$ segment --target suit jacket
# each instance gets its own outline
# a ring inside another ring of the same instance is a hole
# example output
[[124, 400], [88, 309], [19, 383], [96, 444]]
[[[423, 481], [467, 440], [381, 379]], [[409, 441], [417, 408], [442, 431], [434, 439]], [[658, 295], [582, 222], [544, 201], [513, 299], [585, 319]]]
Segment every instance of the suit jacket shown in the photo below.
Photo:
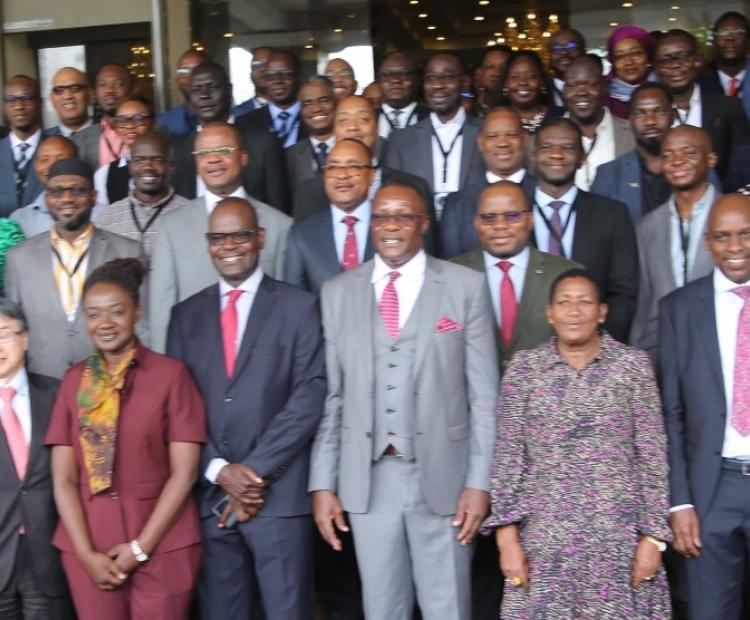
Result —
[[747, 141], [750, 136], [750, 127], [740, 100], [716, 93], [706, 92], [702, 88], [701, 93], [702, 117], [702, 126], [710, 135], [714, 149], [718, 157], [716, 172], [720, 178], [724, 179], [727, 173], [731, 155], [736, 146]]
[[[671, 251], [671, 236], [674, 231], [669, 203], [665, 203], [657, 209], [645, 216], [636, 227], [639, 261], [639, 290], [636, 310], [630, 335], [630, 344], [648, 352], [653, 362], [657, 364], [659, 345], [659, 303], [662, 298], [677, 288], [673, 270]], [[703, 243], [699, 243], [694, 262], [688, 274], [688, 282], [709, 274], [713, 269], [713, 260]], [[715, 200], [721, 196], [716, 192]]]
[[197, 115], [193, 112], [185, 102], [184, 102], [157, 115], [156, 120], [156, 127], [174, 137], [195, 133], [199, 123]]
[[[514, 354], [519, 351], [531, 349], [544, 342], [553, 335], [553, 331], [547, 319], [545, 310], [548, 303], [549, 293], [552, 284], [559, 275], [570, 269], [582, 267], [577, 263], [530, 247], [530, 255], [521, 297], [518, 303], [518, 313], [510, 345], [507, 349], [499, 335], [499, 329], [495, 330], [496, 340], [503, 369], [507, 366]], [[451, 262], [468, 267], [485, 274], [486, 272], [482, 250], [477, 249], [453, 258]]]
[[[701, 78], [699, 82], [702, 92], [719, 94], [725, 96], [726, 94], [720, 80], [717, 69], [713, 68], [709, 73]], [[736, 98], [740, 101], [747, 117], [750, 118], [750, 88], [745, 87], [750, 66], [750, 59], [748, 59], [745, 66], [746, 75], [739, 85], [739, 91]]]
[[[417, 336], [412, 375], [415, 390], [413, 399], [414, 439], [422, 492], [431, 510], [438, 515], [454, 515], [459, 494], [467, 487], [488, 491], [495, 424], [495, 412], [499, 381], [490, 299], [484, 277], [464, 267], [427, 257], [424, 282], [413, 312], [417, 314]], [[371, 330], [376, 304], [371, 278], [374, 264], [372, 260], [323, 284], [321, 300], [326, 347], [326, 365], [328, 376], [328, 393], [324, 415], [314, 442], [309, 490], [329, 490], [337, 493], [346, 511], [365, 514], [369, 507], [374, 428], [374, 348]], [[450, 319], [461, 326], [457, 331], [439, 332], [437, 326], [441, 319]]]
[[[407, 172], [426, 180], [430, 193], [434, 194], [434, 175], [433, 171], [431, 118], [428, 116], [417, 124], [392, 133], [389, 137], [389, 144], [383, 162], [384, 166]], [[485, 172], [485, 166], [476, 144], [476, 139], [483, 124], [480, 120], [467, 115], [463, 132], [459, 188], [480, 181]]]
[[19, 523], [23, 523], [26, 529], [25, 540], [29, 547], [36, 587], [46, 596], [60, 596], [68, 590], [60, 562], [58, 550], [53, 547], [51, 543], [58, 520], [53, 494], [50, 466], [50, 450], [44, 446], [44, 439], [50, 419], [59, 382], [52, 378], [29, 373], [28, 378], [32, 429], [26, 478], [19, 482], [4, 433], [0, 432], [0, 592], [6, 588], [14, 570], [19, 537], [17, 529]]
[[[448, 259], [481, 247], [479, 241], [474, 224], [474, 217], [476, 213], [480, 194], [489, 184], [485, 176], [480, 180], [465, 187], [447, 197], [440, 226], [439, 245], [439, 255], [443, 258]], [[527, 170], [520, 184], [529, 200], [533, 203], [536, 180]]]
[[[289, 211], [289, 196], [286, 179], [286, 168], [283, 149], [272, 135], [242, 123], [237, 118], [235, 125], [242, 134], [245, 148], [248, 154], [249, 160], [242, 172], [243, 185], [251, 195], [285, 213]], [[174, 168], [170, 176], [170, 183], [178, 194], [190, 199], [196, 199], [196, 186], [197, 176], [194, 156], [192, 155], [195, 133], [173, 137], [172, 144]]]
[[312, 178], [320, 175], [312, 144], [309, 138], [304, 140], [299, 141], [294, 145], [288, 148], [285, 153], [286, 158], [287, 176], [289, 186], [292, 190], [292, 196], [296, 199], [296, 190], [298, 186]]
[[[149, 277], [149, 313], [152, 348], [159, 352], [165, 352], [169, 317], [172, 306], [186, 299], [208, 286], [217, 282], [219, 277], [211, 261], [205, 237], [208, 224], [208, 215], [204, 198], [199, 198], [172, 212], [163, 214], [157, 221], [159, 235], [154, 246]], [[259, 265], [269, 277], [282, 277], [283, 273], [288, 231], [292, 223], [292, 219], [270, 206], [250, 197], [258, 217], [259, 226], [266, 230], [266, 243], [260, 255]]]
[[99, 145], [101, 133], [101, 128], [99, 124], [93, 124], [73, 135], [71, 139], [78, 148], [79, 154], [79, 158], [86, 162], [96, 171], [99, 167]]
[[[223, 458], [232, 463], [244, 463], [271, 482], [261, 515], [283, 517], [310, 513], [311, 507], [306, 487], [309, 470], [310, 445], [322, 414], [325, 395], [324, 345], [317, 302], [315, 296], [287, 284], [264, 276], [254, 300], [237, 356], [234, 374], [227, 380], [221, 334], [219, 287], [216, 283], [174, 307], [169, 329], [168, 353], [188, 365], [206, 404], [208, 421], [209, 439], [202, 455], [201, 475], [213, 458]], [[201, 476], [197, 489], [202, 517], [210, 516], [212, 506], [222, 498], [224, 491]]]
[[659, 304], [659, 359], [661, 391], [668, 442], [671, 497], [671, 505], [693, 504], [700, 518], [704, 517], [711, 505], [719, 480], [727, 410], [716, 324], [713, 278], [712, 274], [692, 282], [668, 295]]
[[[33, 372], [61, 379], [67, 369], [91, 354], [93, 347], [86, 329], [81, 304], [79, 304], [74, 321], [69, 322], [63, 308], [54, 277], [49, 233], [44, 232], [12, 248], [6, 254], [5, 277], [5, 292], [7, 297], [20, 304], [27, 317], [29, 328], [28, 369]], [[95, 228], [90, 244], [86, 272], [88, 276], [96, 267], [116, 258], [138, 258], [142, 255], [139, 243], [116, 234]], [[139, 335], [144, 342], [148, 342], [148, 327], [143, 319], [138, 326]]]
[[[264, 107], [254, 109], [241, 115], [237, 120], [239, 124], [252, 127], [267, 134], [271, 134], [283, 148], [283, 146], [276, 136], [276, 130], [272, 118], [269, 106], [262, 106]], [[308, 137], [307, 131], [299, 116], [297, 123], [298, 129], [296, 143], [298, 143], [304, 140]]]
[[43, 188], [33, 169], [33, 164], [38, 148], [34, 153], [32, 159], [27, 165], [27, 179], [21, 204], [18, 204], [16, 192], [14, 154], [11, 148], [10, 137], [0, 138], [0, 216], [7, 217], [14, 210], [32, 202]]
[[[284, 280], [319, 296], [322, 283], [343, 271], [337, 255], [333, 230], [333, 219], [330, 208], [315, 212], [292, 226], [288, 238]], [[364, 254], [364, 262], [373, 258], [373, 252], [370, 235], [368, 234]]]
[[602, 289], [609, 308], [604, 327], [613, 337], [623, 342], [627, 341], [635, 309], [638, 290], [638, 253], [634, 228], [625, 205], [620, 202], [579, 190], [574, 205], [576, 216], [571, 259], [583, 265]]

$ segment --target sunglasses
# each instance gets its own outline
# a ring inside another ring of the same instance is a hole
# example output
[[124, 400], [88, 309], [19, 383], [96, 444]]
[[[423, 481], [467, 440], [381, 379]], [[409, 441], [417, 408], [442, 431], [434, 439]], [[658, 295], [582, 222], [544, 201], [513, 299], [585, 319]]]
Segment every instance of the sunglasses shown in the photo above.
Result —
[[524, 213], [528, 213], [531, 211], [527, 209], [522, 211], [509, 211], [501, 213], [489, 212], [477, 214], [478, 219], [484, 224], [493, 225], [501, 218], [506, 224], [511, 225], [520, 223]]

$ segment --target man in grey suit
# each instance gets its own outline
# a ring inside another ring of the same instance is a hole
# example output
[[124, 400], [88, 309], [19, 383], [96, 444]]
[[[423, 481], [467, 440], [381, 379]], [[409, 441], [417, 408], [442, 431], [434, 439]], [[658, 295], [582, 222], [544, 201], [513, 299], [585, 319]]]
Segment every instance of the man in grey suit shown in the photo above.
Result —
[[149, 282], [149, 315], [152, 349], [161, 352], [165, 351], [168, 324], [172, 306], [216, 282], [218, 277], [207, 253], [195, 250], [204, 246], [204, 235], [207, 231], [208, 216], [220, 200], [231, 196], [250, 200], [256, 211], [259, 224], [266, 232], [265, 245], [260, 257], [260, 265], [271, 278], [282, 279], [287, 236], [292, 220], [278, 210], [247, 195], [242, 183], [242, 170], [247, 162], [247, 154], [244, 149], [242, 136], [236, 128], [228, 123], [218, 122], [208, 124], [195, 136], [194, 147], [196, 170], [206, 187], [205, 194], [177, 210], [163, 215], [160, 219], [158, 239], [154, 245]]
[[360, 141], [348, 138], [338, 142], [331, 152], [324, 170], [325, 191], [330, 202], [330, 209], [319, 210], [293, 225], [289, 233], [286, 257], [285, 280], [319, 295], [323, 282], [344, 271], [349, 270], [372, 258], [373, 253], [369, 235], [371, 206], [368, 193], [374, 172], [371, 161], [372, 155], [370, 149]]
[[58, 116], [59, 124], [46, 130], [47, 135], [59, 135], [69, 138], [92, 124], [92, 120], [89, 114], [89, 108], [92, 92], [85, 73], [74, 67], [63, 67], [56, 72], [52, 79], [52, 88], [49, 98]]
[[466, 72], [462, 61], [454, 54], [441, 52], [432, 56], [426, 65], [424, 79], [424, 95], [431, 114], [416, 124], [391, 134], [383, 162], [385, 166], [413, 174], [425, 180], [434, 196], [435, 210], [439, 221], [447, 195], [471, 183], [480, 182], [486, 168], [475, 143], [481, 127], [481, 121], [467, 116], [461, 104], [461, 86]]
[[[101, 264], [116, 258], [137, 258], [140, 254], [139, 244], [124, 237], [95, 228], [90, 219], [96, 198], [91, 167], [81, 160], [65, 159], [56, 162], [50, 169], [46, 189], [47, 204], [55, 224], [49, 233], [42, 233], [9, 250], [6, 258], [5, 275], [6, 296], [19, 304], [27, 317], [30, 330], [28, 357], [28, 370], [60, 379], [69, 367], [92, 353], [93, 346], [86, 330], [80, 300], [85, 276]], [[139, 331], [142, 338], [148, 335], [144, 325]]]
[[429, 225], [424, 200], [411, 184], [402, 180], [386, 181], [374, 198], [371, 223], [376, 258], [323, 284], [321, 299], [326, 347], [328, 390], [325, 412], [314, 443], [309, 489], [313, 494], [313, 512], [321, 534], [334, 549], [342, 548], [336, 531], [348, 531], [342, 512], [348, 511], [362, 578], [365, 614], [368, 620], [411, 620], [415, 597], [425, 620], [467, 620], [470, 616], [470, 570], [474, 538], [488, 507], [488, 486], [499, 378], [490, 298], [482, 275], [468, 269], [428, 257], [423, 250], [423, 235]]
[[710, 137], [705, 130], [689, 125], [681, 125], [669, 131], [662, 145], [662, 173], [673, 190], [667, 202], [641, 219], [636, 226], [639, 260], [639, 288], [636, 311], [630, 335], [631, 344], [647, 351], [655, 364], [658, 358], [659, 336], [659, 302], [667, 294], [691, 281], [709, 274], [713, 268], [713, 259], [702, 241], [712, 205], [720, 196], [719, 190], [710, 183], [709, 174], [717, 162], [717, 155], [713, 150]]
[[590, 189], [596, 175], [596, 170], [599, 165], [610, 161], [632, 149], [635, 144], [629, 124], [625, 121], [614, 116], [604, 105], [607, 84], [602, 74], [601, 64], [589, 56], [581, 56], [571, 63], [565, 73], [566, 79], [563, 91], [563, 98], [568, 112], [565, 114], [580, 126], [583, 136], [585, 159], [576, 174], [575, 180], [576, 186], [586, 191]]

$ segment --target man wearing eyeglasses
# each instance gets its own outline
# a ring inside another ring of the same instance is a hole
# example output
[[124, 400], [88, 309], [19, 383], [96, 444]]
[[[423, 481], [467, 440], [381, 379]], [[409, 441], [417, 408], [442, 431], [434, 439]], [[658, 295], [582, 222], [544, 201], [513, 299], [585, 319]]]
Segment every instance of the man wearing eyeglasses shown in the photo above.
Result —
[[52, 80], [52, 89], [50, 95], [50, 100], [59, 118], [60, 124], [47, 130], [47, 135], [61, 135], [69, 139], [78, 132], [90, 126], [92, 122], [88, 110], [92, 92], [85, 74], [81, 71], [72, 67], [63, 67], [56, 72]]
[[562, 28], [550, 36], [549, 45], [549, 64], [553, 73], [554, 103], [558, 106], [564, 106], [563, 93], [565, 82], [565, 72], [572, 61], [586, 53], [586, 44], [583, 35], [578, 31], [571, 28]]
[[699, 63], [697, 44], [693, 35], [683, 30], [675, 29], [667, 32], [657, 42], [654, 57], [654, 63], [658, 79], [673, 91], [677, 115], [673, 125], [688, 124], [705, 129], [711, 138], [717, 158], [716, 172], [723, 183], [727, 173], [731, 154], [736, 147], [746, 141], [750, 133], [747, 118], [739, 100], [720, 93], [707, 92], [697, 82]]
[[488, 485], [499, 378], [491, 304], [483, 276], [469, 269], [426, 256], [422, 240], [429, 224], [425, 202], [416, 188], [405, 180], [385, 181], [372, 202], [371, 233], [375, 258], [328, 281], [322, 286], [321, 303], [325, 336], [328, 389], [325, 412], [313, 446], [309, 486], [315, 520], [324, 539], [335, 551], [343, 548], [339, 533], [352, 530], [362, 582], [365, 617], [369, 620], [411, 619], [416, 601], [425, 620], [469, 620], [471, 616], [470, 568], [478, 527], [489, 507]]
[[716, 21], [713, 28], [713, 45], [715, 53], [712, 70], [700, 80], [701, 86], [708, 92], [717, 92], [732, 97], [742, 97], [744, 83], [748, 60], [748, 34], [750, 27], [747, 17], [735, 11], [730, 11], [720, 16]]
[[255, 95], [244, 102], [237, 105], [232, 109], [235, 116], [239, 116], [247, 113], [253, 110], [267, 106], [269, 102], [269, 98], [265, 81], [263, 80], [273, 48], [269, 47], [257, 47], [252, 50], [252, 57], [251, 64], [250, 79], [255, 89]]
[[387, 138], [393, 131], [414, 125], [429, 115], [429, 109], [418, 103], [419, 74], [414, 57], [402, 52], [393, 52], [385, 57], [379, 68], [377, 78], [383, 90], [382, 105], [378, 122], [378, 132], [381, 137]]
[[[12, 248], [6, 256], [5, 283], [7, 297], [18, 303], [27, 317], [30, 330], [28, 357], [28, 370], [60, 379], [69, 367], [91, 354], [93, 347], [85, 326], [80, 301], [86, 275], [101, 264], [116, 258], [138, 258], [140, 254], [139, 244], [122, 236], [96, 228], [91, 222], [91, 213], [96, 201], [91, 166], [78, 159], [62, 159], [51, 165], [45, 190], [48, 209], [55, 223], [48, 234], [40, 234]], [[147, 327], [141, 322], [138, 329], [139, 337], [148, 342]]]
[[358, 84], [352, 66], [345, 60], [341, 58], [335, 58], [328, 61], [326, 65], [324, 75], [334, 84], [334, 92], [338, 101], [355, 94]]
[[203, 51], [191, 49], [183, 53], [179, 58], [175, 72], [175, 80], [184, 99], [182, 103], [160, 114], [156, 118], [157, 127], [164, 130], [173, 136], [179, 136], [194, 133], [199, 123], [198, 117], [190, 102], [189, 88], [191, 71], [199, 65], [210, 62], [209, 56]]

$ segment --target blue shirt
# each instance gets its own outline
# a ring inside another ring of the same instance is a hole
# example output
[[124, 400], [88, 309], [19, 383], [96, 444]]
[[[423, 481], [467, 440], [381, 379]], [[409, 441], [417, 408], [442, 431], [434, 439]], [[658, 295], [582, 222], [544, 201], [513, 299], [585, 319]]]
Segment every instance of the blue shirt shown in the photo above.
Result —
[[[284, 111], [272, 103], [268, 103], [268, 108], [271, 115], [273, 126], [275, 131], [279, 136], [283, 135], [283, 129], [285, 125], [287, 130], [286, 138], [283, 144], [285, 149], [296, 144], [299, 131], [301, 103], [298, 101]], [[287, 112], [289, 115], [285, 122], [277, 117], [283, 112]]]
[[549, 252], [550, 233], [546, 223], [540, 212], [550, 221], [555, 210], [548, 205], [556, 200], [566, 203], [559, 211], [562, 228], [567, 223], [562, 239], [562, 248], [565, 258], [570, 259], [572, 255], [573, 242], [576, 219], [576, 211], [571, 212], [572, 206], [577, 197], [578, 189], [575, 185], [559, 198], [552, 198], [537, 187], [535, 191], [534, 200], [535, 204], [533, 216], [534, 220], [534, 233], [538, 249], [545, 252]]

